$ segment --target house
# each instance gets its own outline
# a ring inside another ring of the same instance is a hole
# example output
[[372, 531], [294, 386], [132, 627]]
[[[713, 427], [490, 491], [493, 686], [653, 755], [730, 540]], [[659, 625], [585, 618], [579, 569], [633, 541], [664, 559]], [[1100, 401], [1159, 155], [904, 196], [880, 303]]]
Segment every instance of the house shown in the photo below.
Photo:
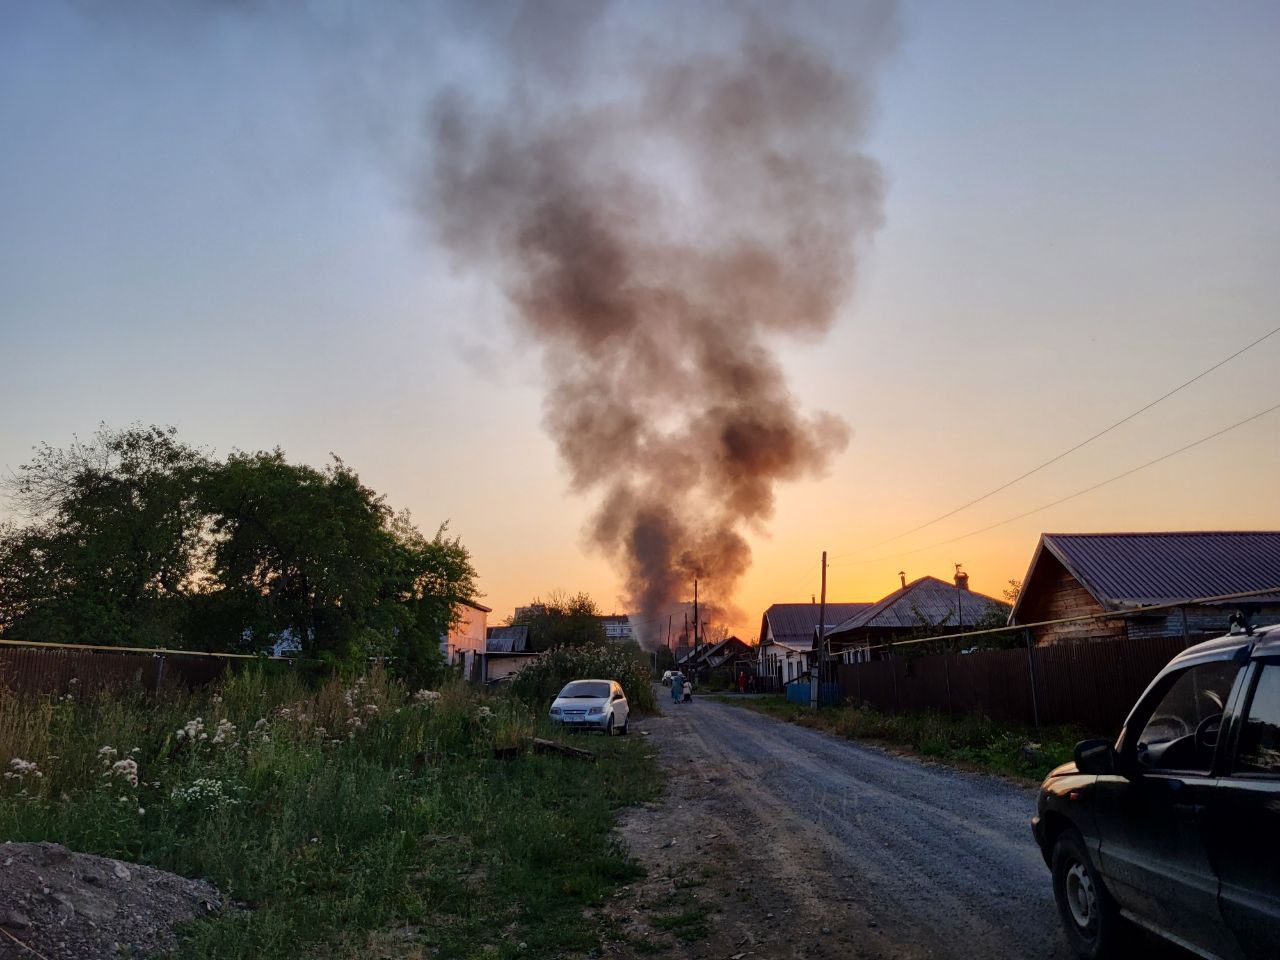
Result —
[[969, 590], [967, 574], [958, 570], [952, 583], [928, 575], [906, 584], [904, 575], [902, 587], [875, 603], [866, 605], [828, 631], [827, 640], [829, 654], [848, 662], [875, 658], [881, 645], [897, 640], [940, 632], [960, 632], [979, 623], [988, 624], [997, 619], [1002, 620], [1008, 606], [997, 599]]
[[[781, 685], [807, 673], [812, 652], [814, 634], [818, 624], [820, 604], [812, 603], [774, 603], [763, 614], [757, 650], [756, 671], [758, 676], [775, 679]], [[866, 603], [827, 603], [825, 617], [828, 631], [870, 605]]]
[[707, 682], [715, 671], [731, 672], [735, 664], [748, 659], [754, 660], [754, 649], [736, 636], [730, 636], [720, 641], [700, 645], [696, 650], [692, 650], [681, 660], [677, 662], [678, 669], [687, 676], [694, 676], [701, 682]]
[[1229, 613], [1244, 606], [1253, 608], [1255, 625], [1280, 622], [1280, 591], [1251, 600], [1201, 603], [1196, 599], [1254, 591], [1280, 586], [1280, 532], [1170, 532], [1142, 533], [1042, 534], [1008, 621], [1014, 625], [1093, 614], [1119, 613], [1144, 606], [1177, 603], [1178, 607], [1137, 616], [1107, 617], [1031, 628], [1034, 643], [1046, 644], [1127, 637], [1181, 636], [1187, 644], [1226, 632]]
[[470, 676], [476, 656], [485, 650], [487, 623], [487, 616], [492, 609], [468, 599], [455, 605], [456, 618], [454, 623], [440, 641], [440, 653], [446, 664], [453, 666], [461, 665], [463, 677]]
[[475, 683], [491, 683], [509, 678], [541, 654], [528, 649], [528, 625], [488, 627], [484, 652], [477, 657], [476, 665], [467, 676]]

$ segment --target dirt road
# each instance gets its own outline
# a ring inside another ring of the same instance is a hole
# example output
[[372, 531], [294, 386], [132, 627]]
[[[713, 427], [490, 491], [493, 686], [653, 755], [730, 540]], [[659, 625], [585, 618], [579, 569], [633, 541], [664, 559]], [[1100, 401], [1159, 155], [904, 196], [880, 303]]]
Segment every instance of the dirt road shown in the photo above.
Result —
[[665, 714], [634, 725], [657, 746], [670, 785], [664, 801], [629, 812], [622, 827], [623, 838], [648, 871], [648, 879], [609, 909], [623, 932], [610, 955], [727, 958], [932, 958], [1065, 960], [1071, 955], [1059, 931], [1047, 871], [1029, 834], [1034, 791], [997, 779], [903, 758], [725, 704], [702, 699], [690, 705], [663, 705]]

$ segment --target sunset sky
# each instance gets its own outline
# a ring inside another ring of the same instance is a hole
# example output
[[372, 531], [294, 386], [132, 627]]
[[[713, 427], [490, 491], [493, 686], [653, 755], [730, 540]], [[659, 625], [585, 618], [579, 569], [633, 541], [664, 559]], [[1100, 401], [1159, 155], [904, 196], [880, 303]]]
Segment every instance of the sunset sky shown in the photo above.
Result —
[[[857, 288], [825, 340], [776, 344], [801, 407], [841, 415], [854, 435], [825, 477], [779, 486], [773, 519], [750, 534], [755, 561], [739, 592], [735, 629], [754, 639], [763, 607], [816, 593], [820, 550], [831, 551], [830, 599], [873, 601], [897, 586], [899, 573], [948, 577], [960, 561], [977, 589], [994, 594], [1025, 570], [1040, 531], [1280, 529], [1280, 411], [1103, 489], [971, 538], [944, 542], [1058, 499], [1280, 403], [1280, 334], [1084, 450], [966, 511], [912, 535], [874, 546], [994, 487], [1106, 426], [1280, 325], [1280, 5], [1271, 2], [1011, 3], [905, 3], [896, 10], [896, 43], [876, 71], [874, 122], [864, 148], [886, 172], [884, 223], [861, 255]], [[425, 105], [445, 83], [486, 84], [499, 73], [460, 7], [329, 3], [302, 18], [275, 4], [253, 17], [233, 5], [138, 4], [122, 17], [91, 4], [9, 3], [0, 12], [0, 465], [16, 469], [39, 441], [60, 445], [105, 423], [173, 423], [187, 441], [220, 452], [281, 446], [293, 458], [321, 465], [333, 451], [428, 531], [445, 520], [472, 550], [485, 599], [500, 619], [539, 593], [586, 590], [608, 611], [625, 609], [619, 574], [583, 540], [592, 500], [574, 492], [542, 427], [539, 347], [513, 332], [502, 293], [444, 258], [416, 201]], [[858, 39], [832, 30], [828, 41], [858, 57]], [[637, 30], [664, 13], [638, 4]]]

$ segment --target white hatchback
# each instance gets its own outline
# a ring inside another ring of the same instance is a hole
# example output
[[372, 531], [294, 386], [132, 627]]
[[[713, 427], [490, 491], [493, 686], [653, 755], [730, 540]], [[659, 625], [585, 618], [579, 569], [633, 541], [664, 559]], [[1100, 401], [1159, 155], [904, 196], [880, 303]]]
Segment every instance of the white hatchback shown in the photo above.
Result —
[[616, 733], [626, 735], [628, 731], [629, 705], [622, 687], [617, 681], [591, 679], [572, 681], [562, 689], [550, 707], [550, 717], [552, 721], [566, 726], [600, 730], [609, 735]]

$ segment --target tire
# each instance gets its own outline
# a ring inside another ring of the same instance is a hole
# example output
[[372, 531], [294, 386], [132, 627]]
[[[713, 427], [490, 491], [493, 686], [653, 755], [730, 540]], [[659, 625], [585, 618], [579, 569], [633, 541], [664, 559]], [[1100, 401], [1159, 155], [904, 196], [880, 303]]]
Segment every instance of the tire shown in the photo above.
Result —
[[614, 734], [614, 718], [611, 712], [604, 730], [604, 735], [611, 738]]
[[1074, 827], [1063, 831], [1056, 840], [1051, 861], [1054, 894], [1066, 938], [1072, 949], [1081, 960], [1103, 960], [1121, 955], [1125, 931], [1124, 922], [1088, 856], [1082, 836]]
[[628, 735], [629, 729], [629, 716], [628, 720], [624, 722], [620, 728], [618, 729], [618, 733], [620, 736], [624, 736]]

